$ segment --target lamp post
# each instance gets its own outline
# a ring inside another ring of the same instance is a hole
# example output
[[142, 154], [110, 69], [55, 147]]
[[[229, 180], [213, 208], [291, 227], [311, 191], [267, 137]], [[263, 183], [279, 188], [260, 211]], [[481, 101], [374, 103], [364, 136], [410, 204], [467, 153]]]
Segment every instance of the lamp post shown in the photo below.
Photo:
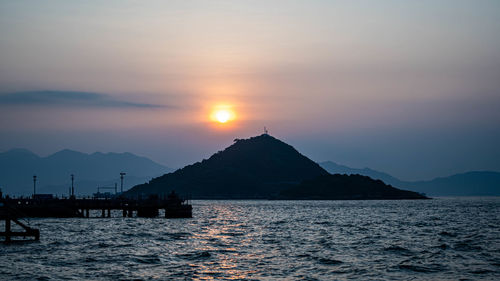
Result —
[[74, 174], [71, 174], [71, 196], [74, 196]]
[[121, 187], [121, 193], [123, 193], [123, 183], [124, 175], [126, 175], [126, 173], [122, 172], [120, 172]]
[[36, 185], [37, 177], [35, 174], [33, 177], [33, 198], [35, 197], [36, 191]]

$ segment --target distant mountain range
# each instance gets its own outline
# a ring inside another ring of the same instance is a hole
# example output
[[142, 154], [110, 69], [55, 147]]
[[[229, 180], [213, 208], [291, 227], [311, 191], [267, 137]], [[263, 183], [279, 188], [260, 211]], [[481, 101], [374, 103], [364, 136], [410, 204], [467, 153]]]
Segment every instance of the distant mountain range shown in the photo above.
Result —
[[351, 168], [330, 161], [319, 163], [324, 169], [333, 174], [337, 173], [342, 174], [358, 174], [368, 176], [374, 179], [379, 179], [393, 186], [426, 194], [430, 196], [500, 196], [500, 173], [489, 171], [474, 171], [453, 175], [446, 177], [441, 177], [426, 181], [402, 181], [388, 174], [367, 168], [361, 169]]
[[386, 183], [394, 186], [399, 187], [402, 182], [398, 179], [386, 173], [381, 172], [367, 168], [360, 169], [348, 167], [348, 166], [341, 165], [331, 161], [327, 161], [325, 162], [320, 162], [319, 165], [332, 174], [358, 174], [370, 177], [374, 179], [379, 179]]
[[181, 194], [189, 194], [195, 199], [250, 199], [254, 198], [287, 199], [422, 199], [426, 197], [414, 192], [401, 190], [388, 186], [381, 181], [358, 175], [347, 176], [330, 174], [316, 163], [300, 153], [291, 146], [267, 134], [263, 134], [249, 139], [236, 139], [234, 144], [224, 150], [214, 154], [210, 158], [154, 179], [148, 183], [135, 186], [124, 195], [134, 197], [138, 195], [165, 194], [173, 190]]
[[113, 186], [117, 182], [119, 191], [120, 186], [119, 173], [125, 171], [124, 190], [137, 184], [145, 182], [152, 178], [172, 171], [172, 169], [154, 162], [147, 158], [128, 153], [97, 153], [87, 154], [70, 150], [63, 150], [46, 157], [41, 157], [26, 149], [13, 149], [6, 152], [0, 153], [0, 187], [5, 194], [20, 195], [30, 195], [33, 191], [33, 175], [37, 174], [37, 193], [68, 194], [71, 184], [70, 175], [75, 174], [75, 194], [80, 195], [89, 195], [97, 191], [97, 186]]
[[[67, 195], [70, 184], [70, 174], [75, 174], [75, 187], [77, 195], [90, 195], [97, 191], [98, 186], [114, 186], [115, 183], [120, 184], [119, 173], [125, 171], [124, 190], [140, 184], [141, 190], [155, 190], [174, 189], [206, 198], [219, 197], [222, 193], [235, 198], [255, 198], [262, 197], [261, 190], [266, 190], [265, 194], [278, 194], [286, 185], [297, 184], [303, 180], [326, 174], [326, 171], [333, 174], [357, 174], [381, 180], [385, 183], [397, 187], [433, 196], [500, 196], [500, 172], [474, 171], [426, 181], [403, 181], [386, 173], [367, 168], [361, 169], [352, 168], [329, 161], [317, 164], [302, 155], [289, 145], [269, 136], [271, 139], [260, 138], [247, 140], [236, 140], [234, 145], [222, 152], [217, 153], [208, 159], [185, 167], [173, 173], [173, 169], [158, 164], [147, 158], [128, 153], [97, 153], [87, 154], [70, 150], [63, 150], [46, 157], [41, 157], [26, 149], [13, 149], [0, 154], [0, 187], [5, 194], [20, 195], [30, 195], [33, 191], [32, 175], [37, 174], [37, 193], [50, 193]], [[239, 192], [233, 192], [230, 187], [240, 183]], [[216, 193], [210, 192], [210, 185], [217, 185]], [[272, 142], [267, 148], [266, 140]], [[130, 192], [136, 194], [137, 188]]]

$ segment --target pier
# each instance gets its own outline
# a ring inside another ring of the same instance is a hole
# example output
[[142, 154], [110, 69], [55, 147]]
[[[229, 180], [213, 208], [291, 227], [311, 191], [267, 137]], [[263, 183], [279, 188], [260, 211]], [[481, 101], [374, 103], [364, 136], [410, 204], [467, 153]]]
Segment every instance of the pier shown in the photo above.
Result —
[[[149, 218], [159, 216], [160, 210], [163, 209], [165, 218], [192, 218], [192, 207], [187, 200], [182, 199], [173, 192], [164, 196], [152, 195], [144, 199], [140, 198], [133, 199], [124, 197], [100, 198], [77, 198], [74, 196], [67, 198], [59, 198], [48, 195], [37, 194], [30, 198], [21, 198], [0, 197], [0, 220], [5, 220], [5, 231], [0, 232], [0, 237], [5, 237], [5, 242], [11, 242], [12, 237], [32, 237], [37, 241], [40, 235], [39, 230], [30, 227], [20, 221], [23, 218], [39, 218], [43, 217], [62, 218], [89, 218], [91, 212], [97, 210], [101, 218], [111, 217], [111, 210], [119, 210], [122, 217], [144, 217]], [[19, 225], [25, 232], [13, 232], [11, 229], [12, 222]]]
[[76, 198], [73, 196], [69, 198], [55, 198], [50, 195], [41, 196], [40, 194], [36, 195], [31, 198], [1, 198], [0, 202], [5, 206], [0, 208], [4, 208], [8, 207], [17, 211], [25, 217], [44, 217], [67, 218], [72, 217], [89, 218], [91, 210], [97, 210], [101, 211], [101, 217], [110, 217], [112, 210], [120, 210], [124, 217], [158, 217], [160, 209], [165, 209], [165, 218], [188, 218], [192, 217], [192, 206], [173, 192], [168, 195], [162, 197], [155, 195], [150, 196], [144, 199], [140, 198], [133, 199], [124, 197], [100, 198]]

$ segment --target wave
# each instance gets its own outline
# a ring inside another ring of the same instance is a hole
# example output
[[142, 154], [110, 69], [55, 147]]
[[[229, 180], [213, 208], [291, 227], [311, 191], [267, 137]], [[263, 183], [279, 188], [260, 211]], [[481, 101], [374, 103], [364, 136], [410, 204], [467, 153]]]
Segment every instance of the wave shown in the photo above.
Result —
[[387, 247], [383, 249], [383, 251], [388, 252], [396, 253], [404, 255], [413, 255], [413, 252], [410, 250], [403, 247], [397, 246], [398, 245], [393, 245], [388, 247]]
[[176, 255], [179, 257], [183, 259], [190, 260], [199, 260], [206, 259], [211, 257], [211, 254], [207, 251], [196, 251], [198, 252], [194, 252], [183, 254]]
[[434, 273], [439, 272], [444, 270], [442, 266], [438, 264], [434, 264], [429, 266], [418, 265], [404, 264], [399, 264], [398, 267], [399, 269], [411, 271], [415, 272], [426, 273]]
[[321, 264], [328, 265], [338, 265], [343, 263], [342, 261], [330, 258], [329, 258], [320, 257], [315, 259]]
[[442, 231], [438, 234], [441, 236], [452, 237], [456, 237], [457, 235], [457, 234], [445, 231]]
[[143, 256], [134, 256], [133, 259], [136, 262], [143, 264], [160, 264], [161, 262], [160, 258], [156, 255], [145, 255]]

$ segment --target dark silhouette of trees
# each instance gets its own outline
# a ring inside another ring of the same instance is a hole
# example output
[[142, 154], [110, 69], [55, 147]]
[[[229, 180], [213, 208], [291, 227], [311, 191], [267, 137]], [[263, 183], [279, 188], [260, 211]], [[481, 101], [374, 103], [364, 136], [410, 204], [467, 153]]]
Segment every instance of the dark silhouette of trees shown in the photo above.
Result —
[[335, 174], [333, 175], [323, 175], [310, 180], [304, 180], [301, 184], [291, 187], [280, 192], [279, 199], [303, 199], [326, 200], [350, 200], [357, 199], [361, 200], [378, 199], [424, 199], [427, 197], [415, 192], [398, 189], [386, 184], [380, 180], [375, 180], [369, 177], [356, 174], [352, 175], [342, 174]]

